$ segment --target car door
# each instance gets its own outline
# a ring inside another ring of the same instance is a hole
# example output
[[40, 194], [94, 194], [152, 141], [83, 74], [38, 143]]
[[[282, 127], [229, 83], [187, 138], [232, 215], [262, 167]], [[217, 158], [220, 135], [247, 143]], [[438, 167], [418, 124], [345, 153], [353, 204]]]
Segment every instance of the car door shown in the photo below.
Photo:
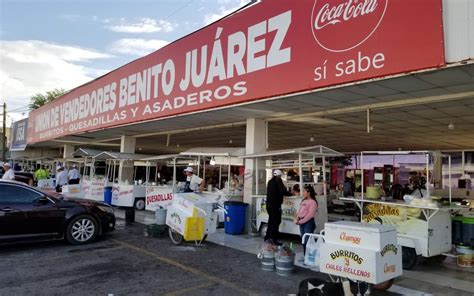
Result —
[[29, 231], [27, 225], [27, 214], [29, 205], [20, 201], [17, 195], [17, 191], [15, 187], [5, 184], [0, 184], [0, 238], [7, 238], [13, 236], [19, 236], [27, 234]]
[[0, 200], [6, 201], [5, 205], [0, 209], [5, 213], [3, 219], [3, 226], [10, 230], [4, 230], [6, 236], [36, 236], [49, 235], [60, 232], [62, 228], [63, 213], [56, 205], [53, 200], [49, 199], [42, 193], [31, 188], [17, 184], [0, 184]]

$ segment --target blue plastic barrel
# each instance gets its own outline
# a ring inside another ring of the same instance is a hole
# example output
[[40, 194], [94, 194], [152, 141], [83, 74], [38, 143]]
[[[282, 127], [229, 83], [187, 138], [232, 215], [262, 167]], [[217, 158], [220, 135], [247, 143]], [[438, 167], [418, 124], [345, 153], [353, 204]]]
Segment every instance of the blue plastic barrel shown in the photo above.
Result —
[[106, 203], [110, 205], [111, 205], [112, 199], [112, 187], [110, 186], [106, 186], [108, 187], [104, 187], [104, 203]]
[[224, 203], [224, 207], [227, 212], [225, 215], [225, 219], [224, 228], [226, 234], [238, 235], [243, 233], [245, 229], [246, 208], [248, 204], [241, 202], [230, 201]]

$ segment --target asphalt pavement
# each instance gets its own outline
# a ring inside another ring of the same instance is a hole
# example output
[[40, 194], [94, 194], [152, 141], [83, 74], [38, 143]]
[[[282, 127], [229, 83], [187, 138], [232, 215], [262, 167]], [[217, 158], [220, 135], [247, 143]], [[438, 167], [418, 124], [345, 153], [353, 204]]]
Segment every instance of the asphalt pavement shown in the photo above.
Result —
[[[297, 266], [293, 275], [285, 277], [261, 269], [259, 260], [253, 254], [207, 242], [202, 246], [187, 244], [180, 246], [174, 246], [166, 234], [157, 238], [144, 236], [144, 226], [137, 223], [131, 226], [125, 226], [124, 221], [119, 219], [116, 231], [105, 238], [91, 244], [80, 246], [72, 246], [63, 241], [56, 241], [0, 245], [0, 296], [33, 295], [115, 295], [251, 295], [289, 295], [297, 293], [300, 281], [312, 277], [326, 278], [326, 276]], [[435, 268], [431, 265], [421, 265], [416, 272], [407, 272], [395, 282], [401, 292], [377, 292], [373, 295], [453, 295], [457, 296], [474, 295], [469, 289], [472, 285], [472, 273], [449, 270], [444, 266]]]

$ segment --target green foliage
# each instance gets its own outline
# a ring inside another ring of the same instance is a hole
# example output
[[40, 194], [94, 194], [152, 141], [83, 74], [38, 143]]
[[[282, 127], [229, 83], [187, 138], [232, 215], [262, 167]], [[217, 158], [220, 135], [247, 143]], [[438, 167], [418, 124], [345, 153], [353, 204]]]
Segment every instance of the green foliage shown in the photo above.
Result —
[[67, 91], [63, 89], [55, 89], [51, 91], [48, 91], [44, 94], [38, 93], [31, 97], [29, 106], [31, 110], [37, 109], [42, 106], [48, 103], [53, 101], [57, 98], [65, 94]]

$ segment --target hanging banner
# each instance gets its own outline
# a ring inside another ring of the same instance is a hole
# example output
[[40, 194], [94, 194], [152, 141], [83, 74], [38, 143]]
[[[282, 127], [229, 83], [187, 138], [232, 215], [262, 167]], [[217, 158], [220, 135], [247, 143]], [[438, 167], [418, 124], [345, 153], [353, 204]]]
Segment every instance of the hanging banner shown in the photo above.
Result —
[[14, 122], [11, 128], [12, 132], [10, 151], [24, 151], [27, 145], [27, 140], [28, 122], [28, 118]]
[[34, 143], [69, 135], [148, 120], [162, 119], [171, 116], [205, 110], [336, 85], [424, 69], [443, 66], [445, 62], [444, 56], [441, 0], [420, 0], [414, 1], [392, 0], [290, 0], [272, 1], [264, 0], [181, 39], [149, 55], [134, 61], [72, 91], [58, 99], [30, 113], [29, 122], [28, 143]]

